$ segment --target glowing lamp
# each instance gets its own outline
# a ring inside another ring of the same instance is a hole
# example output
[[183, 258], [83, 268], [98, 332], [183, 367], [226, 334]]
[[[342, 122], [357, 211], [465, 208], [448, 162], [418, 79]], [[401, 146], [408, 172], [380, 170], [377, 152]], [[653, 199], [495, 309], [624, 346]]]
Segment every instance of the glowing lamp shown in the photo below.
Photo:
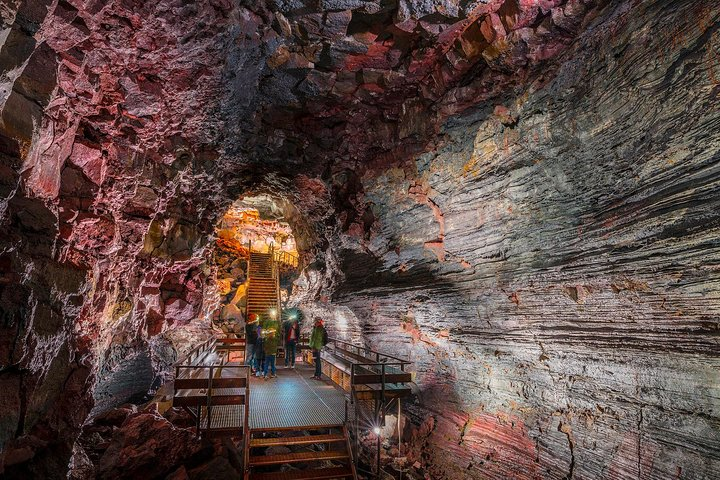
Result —
[[277, 310], [275, 309], [270, 309], [269, 312], [270, 316], [274, 318], [275, 318], [277, 314]]
[[381, 431], [380, 427], [377, 426], [373, 428], [373, 433], [377, 435], [380, 435]]

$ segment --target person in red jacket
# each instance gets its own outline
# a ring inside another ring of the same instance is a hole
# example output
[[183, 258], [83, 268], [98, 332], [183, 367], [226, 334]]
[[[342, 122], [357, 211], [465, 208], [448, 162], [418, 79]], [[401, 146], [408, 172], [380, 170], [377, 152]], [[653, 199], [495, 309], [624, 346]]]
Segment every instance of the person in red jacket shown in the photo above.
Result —
[[284, 330], [285, 332], [284, 338], [285, 344], [285, 368], [295, 368], [296, 352], [296, 348], [300, 338], [300, 326], [296, 315], [295, 317], [291, 317], [290, 321], [286, 322]]

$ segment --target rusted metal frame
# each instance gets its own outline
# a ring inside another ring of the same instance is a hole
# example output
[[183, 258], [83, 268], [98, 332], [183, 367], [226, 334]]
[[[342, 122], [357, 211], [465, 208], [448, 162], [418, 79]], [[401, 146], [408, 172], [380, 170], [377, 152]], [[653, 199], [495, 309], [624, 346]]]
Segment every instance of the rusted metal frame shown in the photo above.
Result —
[[211, 429], [211, 417], [212, 403], [213, 375], [215, 366], [210, 366], [209, 369], [208, 385], [207, 392], [207, 425], [206, 429], [209, 435]]
[[352, 449], [350, 442], [349, 432], [346, 423], [343, 427], [343, 433], [345, 437], [346, 443], [346, 449], [349, 455], [350, 465], [353, 477], [354, 480], [357, 479], [357, 474], [355, 464], [355, 456]]
[[249, 460], [250, 440], [249, 419], [250, 397], [250, 367], [245, 365], [245, 375], [246, 379], [245, 398], [243, 428], [243, 447], [244, 453], [243, 458], [244, 478], [249, 479]]

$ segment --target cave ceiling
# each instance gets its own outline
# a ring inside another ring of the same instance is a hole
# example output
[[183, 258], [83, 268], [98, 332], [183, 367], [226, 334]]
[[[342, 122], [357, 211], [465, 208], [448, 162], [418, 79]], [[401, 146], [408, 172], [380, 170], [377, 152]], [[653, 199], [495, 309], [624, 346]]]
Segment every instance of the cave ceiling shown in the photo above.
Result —
[[513, 116], [502, 107], [503, 98], [541, 84], [551, 76], [552, 64], [581, 30], [591, 24], [603, 1], [529, 1], [510, 0], [484, 2], [332, 1], [202, 2], [158, 1], [72, 2], [61, 0], [53, 11], [56, 20], [43, 24], [36, 36], [44, 39], [44, 54], [58, 59], [57, 91], [53, 92], [52, 75], [39, 76], [41, 64], [24, 75], [33, 79], [23, 86], [46, 105], [43, 134], [53, 146], [34, 149], [30, 184], [41, 194], [54, 196], [60, 185], [49, 178], [64, 160], [80, 168], [95, 185], [122, 173], [131, 162], [146, 161], [183, 170], [189, 163], [194, 176], [206, 176], [241, 191], [259, 182], [274, 190], [287, 190], [289, 177], [298, 173], [328, 179], [349, 169], [360, 175], [380, 165], [399, 164], [438, 141], [437, 135], [445, 119], [472, 106], [490, 104], [512, 124]]

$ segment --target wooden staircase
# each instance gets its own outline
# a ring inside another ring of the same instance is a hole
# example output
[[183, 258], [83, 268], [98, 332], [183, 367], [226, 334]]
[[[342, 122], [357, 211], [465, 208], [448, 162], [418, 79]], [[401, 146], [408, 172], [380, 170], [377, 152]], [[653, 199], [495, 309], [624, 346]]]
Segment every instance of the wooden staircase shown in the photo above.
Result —
[[248, 293], [247, 294], [247, 319], [252, 312], [256, 314], [261, 318], [266, 318], [270, 309], [275, 309], [277, 313], [277, 318], [280, 319], [279, 290], [279, 278], [274, 264], [274, 260], [272, 252], [267, 254], [256, 252], [250, 252]]
[[[294, 427], [298, 430], [279, 429], [274, 431], [262, 430], [251, 430], [245, 454], [245, 480], [288, 480], [349, 479], [358, 480], [353, 461], [347, 429], [342, 424], [318, 429], [320, 427]], [[271, 447], [287, 447], [292, 453], [274, 454], [267, 454], [266, 450]], [[317, 433], [323, 430], [327, 433]]]

